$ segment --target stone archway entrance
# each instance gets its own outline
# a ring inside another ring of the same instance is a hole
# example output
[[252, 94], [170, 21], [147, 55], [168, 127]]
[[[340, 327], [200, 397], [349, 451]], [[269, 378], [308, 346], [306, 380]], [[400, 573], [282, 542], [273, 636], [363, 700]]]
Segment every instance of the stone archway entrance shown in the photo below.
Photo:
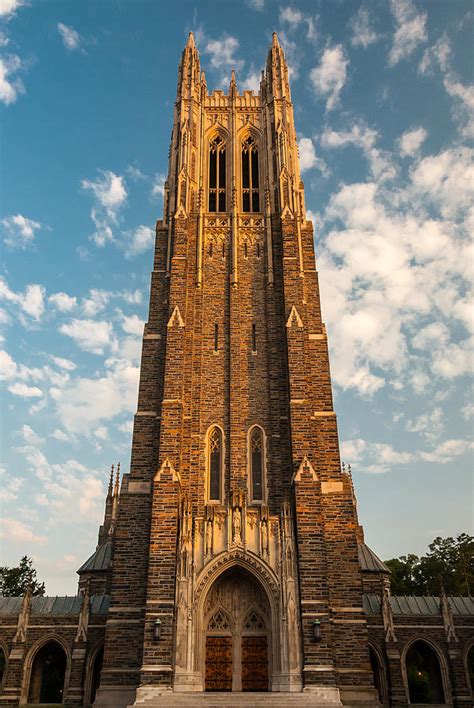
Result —
[[204, 605], [205, 650], [205, 691], [268, 691], [271, 672], [271, 611], [265, 591], [251, 574], [239, 567], [233, 567], [221, 575], [210, 589]]

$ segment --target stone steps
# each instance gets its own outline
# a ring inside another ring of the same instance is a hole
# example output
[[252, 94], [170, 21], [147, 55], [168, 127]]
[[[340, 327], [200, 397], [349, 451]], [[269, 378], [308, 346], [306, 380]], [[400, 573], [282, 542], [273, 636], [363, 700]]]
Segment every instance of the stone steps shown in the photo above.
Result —
[[273, 708], [284, 708], [296, 706], [311, 708], [335, 708], [342, 704], [324, 702], [309, 693], [281, 693], [275, 692], [269, 693], [248, 692], [244, 693], [230, 692], [214, 693], [210, 692], [196, 693], [182, 693], [164, 692], [160, 695], [155, 695], [148, 699], [144, 697], [133, 705], [151, 708], [200, 708], [241, 708], [245, 706], [249, 708], [269, 706]]

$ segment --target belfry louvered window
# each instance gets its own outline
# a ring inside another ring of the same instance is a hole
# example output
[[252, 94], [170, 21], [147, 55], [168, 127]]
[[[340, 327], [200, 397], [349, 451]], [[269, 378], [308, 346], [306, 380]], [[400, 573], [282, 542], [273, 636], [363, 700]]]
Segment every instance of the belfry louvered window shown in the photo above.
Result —
[[259, 177], [258, 150], [255, 140], [250, 136], [243, 142], [242, 149], [242, 210], [245, 212], [258, 212], [260, 204], [259, 193]]
[[249, 450], [250, 456], [250, 474], [251, 496], [252, 501], [263, 501], [264, 471], [264, 447], [263, 432], [260, 427], [256, 426], [250, 430]]
[[222, 431], [216, 425], [209, 431], [208, 442], [208, 493], [209, 501], [221, 501], [221, 496], [222, 464], [223, 448]]
[[226, 212], [226, 153], [225, 142], [220, 136], [216, 136], [210, 143], [209, 158], [209, 212]]

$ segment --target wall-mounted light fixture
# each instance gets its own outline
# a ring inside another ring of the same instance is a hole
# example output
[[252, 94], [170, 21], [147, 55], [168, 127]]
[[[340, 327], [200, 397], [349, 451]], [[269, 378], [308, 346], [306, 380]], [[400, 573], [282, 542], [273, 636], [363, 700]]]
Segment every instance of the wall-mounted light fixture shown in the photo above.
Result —
[[320, 642], [321, 640], [321, 624], [320, 620], [314, 620], [313, 623], [313, 637], [315, 642]]
[[157, 618], [155, 621], [154, 626], [153, 636], [155, 641], [159, 641], [161, 638], [162, 626], [161, 620]]

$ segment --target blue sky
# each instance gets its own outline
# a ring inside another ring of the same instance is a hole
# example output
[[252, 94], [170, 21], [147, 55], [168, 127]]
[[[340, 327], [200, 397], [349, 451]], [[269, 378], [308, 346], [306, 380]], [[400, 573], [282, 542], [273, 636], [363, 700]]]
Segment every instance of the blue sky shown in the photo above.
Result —
[[110, 464], [119, 460], [128, 471], [132, 420], [136, 402], [141, 333], [146, 316], [155, 219], [160, 218], [179, 57], [190, 29], [194, 31], [209, 89], [226, 87], [234, 67], [239, 88], [256, 88], [274, 30], [278, 32], [291, 69], [292, 91], [309, 216], [314, 220], [324, 315], [330, 339], [332, 370], [343, 457], [352, 467], [367, 542], [384, 558], [408, 552], [423, 553], [434, 536], [473, 532], [472, 405], [469, 374], [472, 368], [472, 306], [468, 295], [474, 260], [469, 235], [474, 225], [472, 148], [474, 104], [472, 81], [473, 10], [471, 2], [325, 0], [287, 4], [265, 0], [164, 3], [139, 0], [112, 0], [72, 2], [0, 0], [0, 100], [2, 143], [0, 239], [3, 253], [0, 289], [2, 408], [1, 507], [1, 564], [13, 565], [25, 553], [32, 556], [49, 593], [75, 593], [77, 568], [94, 550]]

